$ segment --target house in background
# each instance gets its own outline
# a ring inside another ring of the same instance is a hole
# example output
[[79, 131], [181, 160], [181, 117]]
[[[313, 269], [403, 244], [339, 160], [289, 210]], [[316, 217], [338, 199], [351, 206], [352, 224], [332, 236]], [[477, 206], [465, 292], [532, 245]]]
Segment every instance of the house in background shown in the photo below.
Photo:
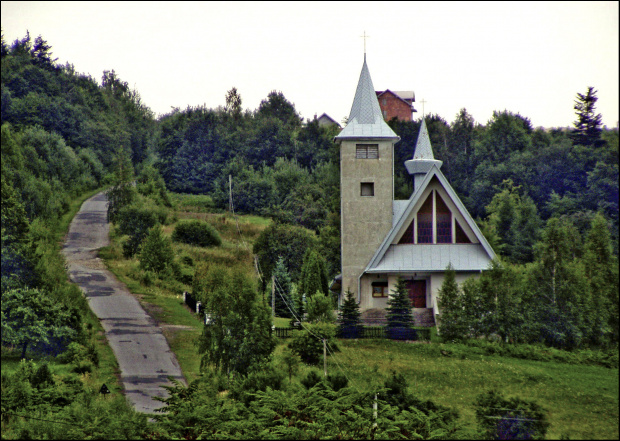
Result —
[[412, 157], [405, 165], [414, 183], [413, 193], [408, 200], [394, 201], [394, 144], [400, 139], [386, 123], [364, 58], [363, 65], [347, 125], [334, 139], [340, 143], [341, 186], [341, 246], [342, 272], [339, 280], [343, 293], [349, 290], [355, 294], [364, 315], [384, 316], [389, 294], [393, 291], [399, 278], [404, 278], [407, 282], [415, 320], [418, 325], [432, 326], [438, 313], [437, 294], [443, 282], [446, 268], [452, 264], [459, 283], [487, 269], [496, 255], [441, 171], [442, 161], [435, 160], [424, 120]]
[[324, 112], [320, 117], [316, 118], [316, 113], [315, 115], [315, 119], [317, 119], [320, 127], [325, 126], [330, 126], [335, 125], [339, 127], [340, 127], [340, 124]]
[[402, 121], [412, 121], [412, 112], [417, 112], [417, 110], [412, 106], [415, 101], [415, 93], [412, 91], [394, 91], [388, 90], [375, 92], [379, 101], [379, 104], [384, 120], [388, 121], [394, 117]]

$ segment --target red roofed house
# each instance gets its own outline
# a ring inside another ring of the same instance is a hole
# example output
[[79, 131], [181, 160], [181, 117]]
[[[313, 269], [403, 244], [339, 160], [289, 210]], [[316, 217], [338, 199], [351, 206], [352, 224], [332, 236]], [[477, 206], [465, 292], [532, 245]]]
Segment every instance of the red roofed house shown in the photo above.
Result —
[[388, 121], [395, 117], [399, 120], [404, 121], [412, 121], [412, 112], [418, 112], [413, 106], [413, 102], [415, 102], [415, 95], [413, 91], [397, 91], [393, 92], [388, 89], [384, 91], [376, 91], [377, 99], [379, 100], [379, 104], [384, 120]]

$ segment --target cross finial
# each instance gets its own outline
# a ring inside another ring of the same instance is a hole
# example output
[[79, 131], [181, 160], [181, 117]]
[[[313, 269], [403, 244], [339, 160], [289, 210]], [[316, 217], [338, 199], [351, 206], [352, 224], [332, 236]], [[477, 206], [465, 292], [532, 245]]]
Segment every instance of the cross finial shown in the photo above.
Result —
[[424, 105], [427, 101], [423, 99], [420, 102], [422, 103], [423, 109], [423, 119], [425, 115], [424, 110]]
[[364, 55], [366, 55], [366, 39], [370, 37], [367, 35], [366, 34], [364, 30], [364, 35], [359, 37], [364, 38]]

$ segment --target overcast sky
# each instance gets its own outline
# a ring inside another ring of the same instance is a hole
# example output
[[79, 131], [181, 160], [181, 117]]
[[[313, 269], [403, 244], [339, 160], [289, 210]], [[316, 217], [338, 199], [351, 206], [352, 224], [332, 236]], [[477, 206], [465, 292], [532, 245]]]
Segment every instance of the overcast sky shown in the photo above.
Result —
[[100, 82], [103, 70], [115, 70], [156, 114], [168, 113], [172, 108], [203, 105], [214, 108], [224, 104], [226, 92], [234, 86], [241, 95], [243, 108], [255, 109], [271, 90], [281, 90], [305, 119], [324, 112], [340, 122], [349, 113], [363, 61], [364, 44], [361, 35], [366, 31], [367, 61], [376, 90], [414, 90], [418, 118], [422, 113], [422, 98], [426, 114], [437, 113], [450, 123], [464, 106], [477, 122], [485, 125], [494, 110], [508, 110], [530, 118], [534, 126], [569, 127], [576, 120], [573, 107], [576, 94], [593, 85], [598, 91], [597, 111], [602, 114], [605, 126], [617, 126], [619, 117], [619, 2], [497, 2], [436, 2], [251, 3], [177, 2], [1, 2], [1, 22], [4, 38], [9, 44], [29, 31], [32, 38], [41, 35], [52, 47], [53, 56], [61, 63], [71, 62], [79, 73], [89, 73]]

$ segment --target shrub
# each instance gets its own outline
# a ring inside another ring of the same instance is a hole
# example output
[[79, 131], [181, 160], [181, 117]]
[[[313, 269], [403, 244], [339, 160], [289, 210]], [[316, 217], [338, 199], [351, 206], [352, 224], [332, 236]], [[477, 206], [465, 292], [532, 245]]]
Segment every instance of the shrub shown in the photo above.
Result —
[[306, 389], [310, 389], [316, 385], [322, 382], [322, 378], [320, 374], [317, 373], [317, 371], [311, 370], [301, 381], [301, 383]]
[[326, 323], [318, 323], [316, 324], [308, 324], [304, 325], [304, 329], [296, 333], [293, 337], [289, 346], [292, 352], [300, 356], [303, 362], [310, 365], [316, 365], [323, 359], [323, 343], [322, 339], [327, 339], [328, 347], [331, 351], [337, 351], [338, 349], [335, 343], [335, 333], [336, 329], [334, 325]]
[[173, 252], [170, 240], [164, 237], [160, 226], [157, 225], [149, 230], [149, 233], [144, 242], [141, 248], [140, 257], [140, 267], [147, 271], [152, 271], [159, 274], [172, 265], [173, 261]]
[[476, 415], [481, 435], [485, 439], [544, 439], [549, 425], [545, 410], [533, 401], [516, 398], [505, 399], [499, 392], [491, 390], [486, 393], [479, 395], [475, 403]]
[[125, 257], [130, 257], [136, 254], [145, 237], [147, 236], [149, 229], [156, 225], [158, 221], [155, 213], [151, 210], [133, 205], [122, 207], [116, 216], [116, 221], [120, 233], [129, 236], [127, 240], [123, 243], [123, 253]]
[[284, 375], [270, 364], [262, 363], [253, 368], [246, 376], [238, 376], [234, 382], [230, 390], [230, 397], [237, 400], [244, 402], [246, 405], [255, 400], [255, 393], [258, 391], [266, 391], [268, 387], [274, 390], [281, 390]]
[[221, 246], [221, 239], [217, 231], [210, 225], [204, 221], [194, 220], [181, 220], [176, 226], [172, 235], [172, 241], [179, 242], [204, 247], [217, 246]]
[[318, 290], [314, 295], [309, 298], [306, 303], [307, 315], [307, 321], [311, 323], [322, 322], [327, 323], [331, 323], [335, 322], [333, 303], [329, 296], [325, 295]]

